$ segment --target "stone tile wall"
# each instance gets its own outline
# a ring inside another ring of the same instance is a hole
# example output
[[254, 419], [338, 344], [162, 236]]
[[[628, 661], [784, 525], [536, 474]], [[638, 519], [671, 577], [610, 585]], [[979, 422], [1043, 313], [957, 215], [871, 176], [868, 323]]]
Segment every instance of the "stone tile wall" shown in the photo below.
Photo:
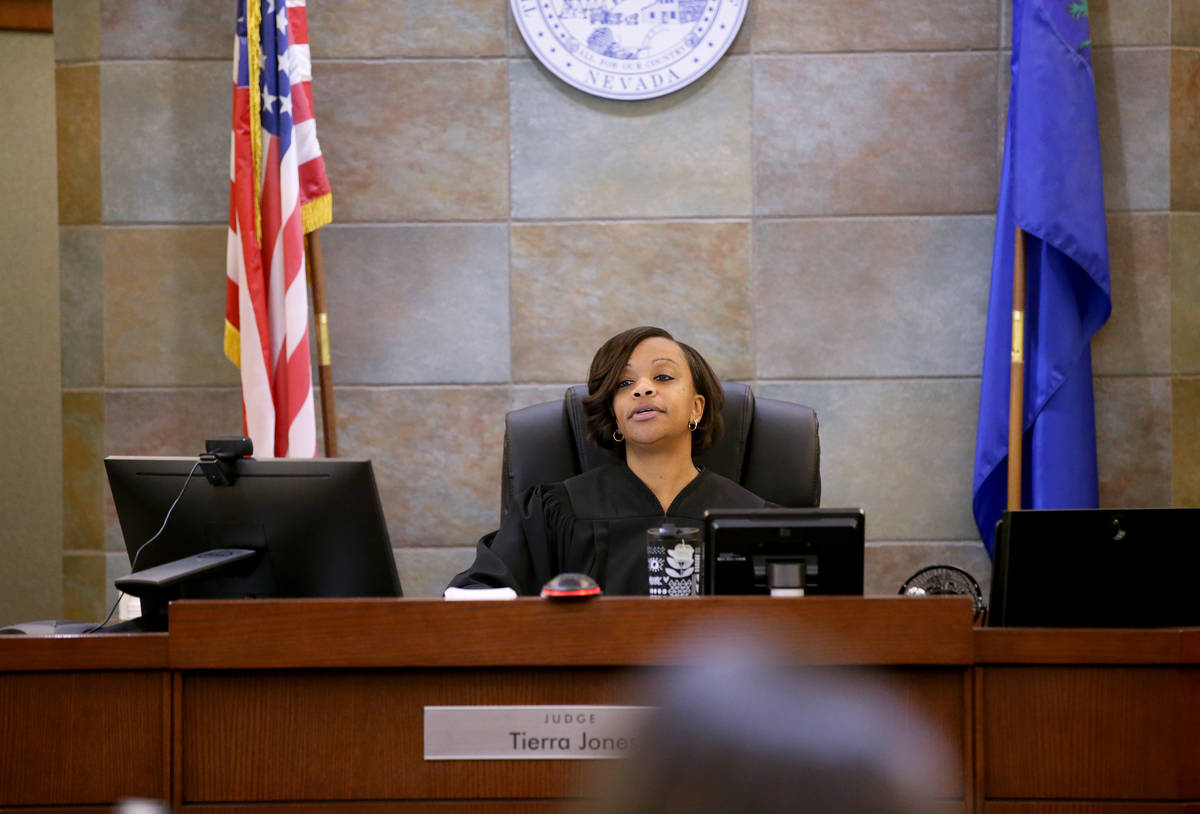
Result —
[[[1009, 4], [1004, 0], [755, 0], [733, 50], [709, 75], [681, 93], [640, 104], [605, 101], [574, 92], [530, 59], [503, 0], [400, 0], [383, 4], [309, 0], [316, 110], [334, 195], [335, 223], [323, 230], [342, 454], [373, 458], [401, 574], [409, 594], [432, 595], [471, 558], [471, 543], [497, 523], [503, 413], [551, 397], [583, 377], [592, 350], [613, 331], [638, 323], [660, 324], [702, 349], [724, 377], [750, 381], [761, 395], [810, 403], [822, 415], [825, 504], [862, 505], [868, 515], [868, 592], [891, 593], [917, 567], [939, 561], [963, 565], [987, 585], [990, 569], [970, 516], [970, 483], [993, 223], [1008, 90]], [[58, 0], [56, 14], [62, 305], [66, 616], [98, 616], [112, 578], [127, 567], [99, 462], [102, 454], [194, 454], [207, 436], [239, 430], [237, 375], [221, 353], [232, 20], [204, 0]], [[1094, 341], [1102, 503], [1111, 506], [1200, 504], [1200, 120], [1200, 0], [1091, 1], [1113, 266], [1114, 318]]]

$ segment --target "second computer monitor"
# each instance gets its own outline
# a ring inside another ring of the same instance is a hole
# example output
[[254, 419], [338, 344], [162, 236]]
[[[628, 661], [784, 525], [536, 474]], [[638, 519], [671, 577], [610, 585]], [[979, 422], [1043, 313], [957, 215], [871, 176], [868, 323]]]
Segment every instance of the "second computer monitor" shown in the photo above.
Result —
[[[256, 553], [242, 562], [172, 585], [168, 594], [149, 599], [214, 598], [400, 596], [401, 589], [370, 461], [347, 459], [236, 459], [236, 478], [231, 485], [212, 485], [196, 467], [196, 458], [141, 458], [109, 457], [105, 464], [126, 545], [137, 572], [213, 550], [249, 550]], [[160, 536], [136, 554], [161, 526], [175, 498], [179, 498]]]
[[859, 595], [863, 593], [865, 522], [862, 509], [776, 509], [710, 510], [706, 512], [704, 548], [705, 594], [769, 594], [771, 565], [800, 565], [804, 568], [804, 595]]

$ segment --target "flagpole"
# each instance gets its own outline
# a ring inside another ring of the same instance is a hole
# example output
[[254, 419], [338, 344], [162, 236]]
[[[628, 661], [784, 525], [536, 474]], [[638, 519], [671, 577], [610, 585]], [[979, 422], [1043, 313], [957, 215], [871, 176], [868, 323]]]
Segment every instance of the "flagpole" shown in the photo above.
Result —
[[317, 334], [318, 366], [325, 456], [330, 458], [337, 457], [338, 453], [333, 384], [323, 264], [318, 229], [305, 234], [306, 273], [311, 287]]
[[1026, 265], [1024, 232], [1018, 225], [1015, 230], [1015, 245], [1013, 269], [1013, 299], [1009, 414], [1007, 508], [1011, 510], [1021, 510], [1023, 433], [1023, 402], [1025, 377], [1024, 348], [1026, 297]]

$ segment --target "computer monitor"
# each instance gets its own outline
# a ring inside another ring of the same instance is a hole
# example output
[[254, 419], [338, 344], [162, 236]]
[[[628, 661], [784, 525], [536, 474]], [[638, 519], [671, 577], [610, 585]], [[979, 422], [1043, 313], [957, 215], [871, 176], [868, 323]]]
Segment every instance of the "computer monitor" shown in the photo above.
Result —
[[702, 567], [705, 573], [705, 593], [711, 595], [727, 594], [746, 595], [770, 593], [769, 577], [772, 565], [803, 565], [805, 595], [859, 595], [863, 594], [865, 519], [862, 509], [775, 508], [739, 510], [715, 509], [706, 512]]
[[1200, 508], [1145, 508], [1141, 509], [1082, 509], [1009, 511], [1004, 513], [997, 532], [988, 615], [989, 626], [1038, 627], [1143, 627], [1200, 625], [1200, 605], [1195, 600], [1195, 576], [1200, 570]]
[[[401, 588], [370, 461], [347, 459], [237, 459], [231, 462], [237, 474], [231, 485], [213, 485], [198, 468], [183, 488], [197, 458], [107, 457], [105, 465], [124, 539], [135, 573], [116, 582], [122, 590], [141, 597], [146, 628], [163, 627], [167, 602], [177, 598], [335, 597], [401, 596]], [[178, 500], [161, 535], [137, 554], [138, 550], [158, 531], [177, 496]]]

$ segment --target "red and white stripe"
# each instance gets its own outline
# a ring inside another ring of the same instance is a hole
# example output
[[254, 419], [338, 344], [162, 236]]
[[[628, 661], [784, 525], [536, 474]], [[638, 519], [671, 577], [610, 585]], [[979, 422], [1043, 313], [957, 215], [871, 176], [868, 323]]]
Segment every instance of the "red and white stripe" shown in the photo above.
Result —
[[[231, 197], [227, 258], [226, 353], [240, 364], [244, 428], [260, 457], [311, 457], [316, 455], [315, 409], [312, 385], [304, 243], [304, 206], [330, 194], [312, 115], [310, 62], [303, 0], [288, 0], [287, 13], [290, 41], [285, 63], [292, 85], [293, 116], [296, 123], [289, 149], [280, 156], [280, 141], [263, 128], [260, 142], [259, 213], [260, 231], [255, 228], [254, 148], [251, 137], [251, 93], [257, 93], [258, 79], [251, 75], [248, 88], [237, 86], [240, 50], [235, 37], [233, 126], [230, 169]], [[329, 220], [309, 217], [311, 229]], [[329, 212], [327, 199], [322, 211]]]
[[289, 28], [289, 56], [288, 73], [292, 85], [294, 130], [293, 142], [297, 149], [297, 159], [300, 184], [300, 201], [305, 205], [331, 193], [317, 135], [311, 84], [312, 77], [311, 60], [306, 15], [305, 0], [287, 0], [287, 9]]

